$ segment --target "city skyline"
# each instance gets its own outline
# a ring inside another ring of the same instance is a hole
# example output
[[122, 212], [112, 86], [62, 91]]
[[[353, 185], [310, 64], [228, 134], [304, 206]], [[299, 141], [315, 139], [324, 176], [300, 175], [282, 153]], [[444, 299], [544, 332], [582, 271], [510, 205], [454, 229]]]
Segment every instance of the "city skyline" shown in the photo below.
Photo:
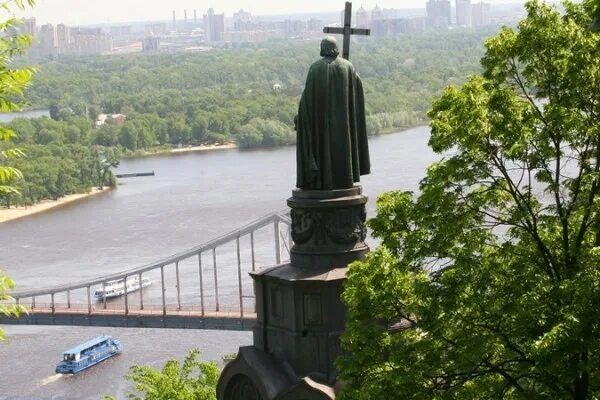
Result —
[[[212, 3], [187, 0], [173, 0], [169, 3], [157, 2], [152, 4], [147, 0], [86, 0], [84, 4], [79, 0], [38, 0], [37, 6], [17, 15], [25, 17], [35, 17], [40, 24], [50, 23], [54, 24], [63, 23], [69, 25], [83, 25], [130, 22], [135, 21], [168, 21], [173, 10], [177, 11], [178, 19], [183, 19], [183, 11], [188, 9], [188, 16], [192, 15], [195, 8], [201, 16], [210, 8], [214, 8], [216, 13], [225, 13], [226, 17], [231, 17], [233, 13], [241, 9], [249, 11], [254, 15], [270, 15], [303, 13], [336, 12], [343, 8], [344, 0], [329, 0], [325, 1], [309, 0], [293, 0], [275, 3], [264, 0], [257, 0], [250, 3], [239, 0], [230, 0]], [[367, 9], [371, 9], [377, 5], [382, 8], [420, 8], [425, 9], [426, 0], [368, 0], [353, 2], [355, 10], [362, 6]], [[489, 3], [498, 4], [522, 3], [524, 1], [512, 0], [485, 0]]]

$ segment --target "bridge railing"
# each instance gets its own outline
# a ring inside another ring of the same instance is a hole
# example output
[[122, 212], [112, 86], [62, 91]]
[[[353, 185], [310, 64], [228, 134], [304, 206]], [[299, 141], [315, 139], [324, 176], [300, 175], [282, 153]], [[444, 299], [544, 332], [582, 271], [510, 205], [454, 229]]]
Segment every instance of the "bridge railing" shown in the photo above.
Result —
[[[224, 267], [218, 266], [216, 249], [228, 245], [235, 244], [237, 264], [237, 290], [238, 302], [237, 311], [240, 318], [250, 312], [244, 304], [244, 299], [255, 297], [243, 293], [243, 280], [250, 280], [242, 272], [242, 267], [240, 239], [248, 237], [250, 241], [251, 270], [255, 271], [257, 266], [255, 242], [255, 232], [272, 225], [273, 233], [274, 262], [279, 265], [285, 257], [289, 257], [289, 251], [291, 247], [291, 222], [288, 210], [267, 215], [240, 228], [200, 245], [152, 263], [143, 265], [123, 272], [112, 274], [75, 283], [55, 286], [46, 288], [17, 291], [10, 293], [16, 304], [29, 305], [31, 312], [37, 311], [55, 313], [59, 311], [78, 312], [90, 314], [104, 310], [119, 310], [126, 316], [131, 311], [156, 311], [156, 304], [144, 304], [144, 289], [136, 290], [138, 305], [131, 304], [130, 297], [133, 292], [128, 292], [127, 283], [129, 279], [136, 279], [141, 284], [144, 275], [156, 270], [160, 271], [161, 297], [160, 311], [164, 315], [170, 310], [182, 311], [186, 309], [197, 311], [201, 317], [214, 313], [228, 313], [235, 312], [230, 305], [223, 307], [219, 300], [219, 271]], [[181, 293], [180, 264], [184, 261], [196, 258], [200, 297], [200, 304], [188, 305], [182, 304]], [[104, 291], [109, 282], [123, 280], [125, 293], [123, 294], [124, 304], [119, 307], [108, 303], [105, 295], [99, 308], [97, 302], [92, 303], [92, 288], [101, 286]], [[166, 303], [165, 267], [174, 266], [176, 283], [176, 305]], [[202, 261], [204, 253], [208, 253], [212, 260], [213, 281], [210, 289], [212, 293], [207, 295], [206, 280], [204, 276]], [[71, 301], [71, 292], [84, 289], [86, 293], [87, 301], [82, 312], [82, 304]], [[205, 302], [209, 296], [213, 301], [215, 309], [210, 309]], [[66, 296], [66, 303], [61, 303], [55, 298], [59, 295]], [[43, 305], [38, 299], [47, 298]]]

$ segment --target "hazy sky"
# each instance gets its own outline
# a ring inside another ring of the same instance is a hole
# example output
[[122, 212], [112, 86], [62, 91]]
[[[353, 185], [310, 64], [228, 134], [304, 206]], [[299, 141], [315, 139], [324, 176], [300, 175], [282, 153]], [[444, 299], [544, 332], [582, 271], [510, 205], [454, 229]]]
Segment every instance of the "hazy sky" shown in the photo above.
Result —
[[[25, 14], [35, 16], [39, 23], [58, 23], [63, 22], [69, 25], [132, 21], [157, 20], [167, 20], [171, 18], [172, 10], [176, 10], [179, 18], [183, 19], [183, 10], [188, 8], [188, 18], [193, 17], [193, 8], [197, 9], [199, 18], [210, 6], [214, 8], [216, 12], [224, 12], [230, 16], [236, 11], [242, 8], [258, 15], [321, 11], [334, 11], [343, 9], [345, 0], [254, 0], [250, 1], [236, 0], [210, 0], [206, 1], [182, 0], [37, 0], [37, 6]], [[356, 9], [362, 5], [369, 10], [377, 4], [383, 8], [403, 8], [424, 7], [427, 0], [355, 0], [353, 4]], [[519, 0], [485, 0], [491, 3], [499, 3], [514, 2]]]

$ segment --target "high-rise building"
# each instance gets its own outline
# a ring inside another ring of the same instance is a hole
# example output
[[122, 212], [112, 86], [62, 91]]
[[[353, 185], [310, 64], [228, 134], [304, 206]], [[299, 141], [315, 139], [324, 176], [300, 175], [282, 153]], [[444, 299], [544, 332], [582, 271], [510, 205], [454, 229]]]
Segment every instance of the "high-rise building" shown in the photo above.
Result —
[[36, 20], [33, 16], [32, 18], [29, 18], [23, 19], [22, 24], [20, 30], [22, 34], [31, 35], [33, 36], [37, 34], [37, 25]]
[[306, 23], [302, 21], [298, 20], [291, 20], [287, 19], [289, 20], [284, 20], [281, 24], [285, 37], [290, 38], [298, 37], [302, 35], [302, 34], [306, 29]]
[[71, 44], [72, 53], [80, 55], [98, 54], [107, 53], [112, 49], [112, 37], [108, 34], [104, 33], [101, 28], [71, 28], [72, 46]]
[[385, 18], [383, 11], [379, 7], [377, 4], [373, 10], [372, 9], [371, 16], [371, 21], [381, 20]]
[[204, 16], [205, 42], [219, 42], [223, 40], [224, 34], [224, 14], [215, 14], [213, 9], [211, 7]]
[[369, 15], [367, 11], [361, 6], [357, 11], [356, 14], [356, 26], [365, 28], [369, 26]]
[[194, 11], [194, 26], [197, 26], [197, 11], [196, 9], [192, 10]]
[[59, 55], [68, 54], [70, 51], [71, 39], [70, 28], [63, 24], [59, 24], [56, 28], [57, 47], [57, 51]]
[[476, 27], [485, 26], [491, 24], [491, 5], [488, 3], [484, 3], [480, 2], [472, 5], [472, 25]]
[[428, 0], [426, 7], [428, 20], [430, 25], [435, 28], [442, 28], [451, 25], [451, 7], [450, 0]]
[[472, 24], [472, 8], [470, 0], [456, 0], [456, 6], [455, 4], [456, 12], [456, 24], [459, 26], [470, 27]]
[[241, 9], [233, 14], [234, 30], [239, 31], [246, 30], [246, 27], [250, 24], [252, 20], [252, 16], [250, 12], [247, 12], [242, 9]]
[[177, 29], [176, 12], [174, 9], [172, 12], [172, 20], [173, 28], [172, 26], [173, 31], [176, 31]]
[[51, 24], [46, 24], [41, 26], [40, 33], [40, 45], [41, 55], [44, 56], [52, 55], [56, 54], [57, 46], [57, 33], [55, 27]]
[[146, 53], [147, 52], [159, 52], [160, 48], [160, 37], [149, 36], [145, 38], [144, 38], [142, 42], [142, 52]]

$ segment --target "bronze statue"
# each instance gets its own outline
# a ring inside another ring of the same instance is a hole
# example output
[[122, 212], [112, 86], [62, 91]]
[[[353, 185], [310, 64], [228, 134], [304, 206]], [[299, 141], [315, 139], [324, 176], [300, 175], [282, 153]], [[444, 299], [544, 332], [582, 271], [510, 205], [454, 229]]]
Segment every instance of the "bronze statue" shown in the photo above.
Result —
[[340, 56], [336, 39], [329, 36], [321, 42], [321, 59], [312, 64], [309, 70], [304, 91], [302, 95], [296, 120], [297, 142], [297, 187], [308, 190], [351, 189], [361, 176], [370, 173], [370, 165], [366, 126], [364, 99], [362, 83], [352, 64]]

